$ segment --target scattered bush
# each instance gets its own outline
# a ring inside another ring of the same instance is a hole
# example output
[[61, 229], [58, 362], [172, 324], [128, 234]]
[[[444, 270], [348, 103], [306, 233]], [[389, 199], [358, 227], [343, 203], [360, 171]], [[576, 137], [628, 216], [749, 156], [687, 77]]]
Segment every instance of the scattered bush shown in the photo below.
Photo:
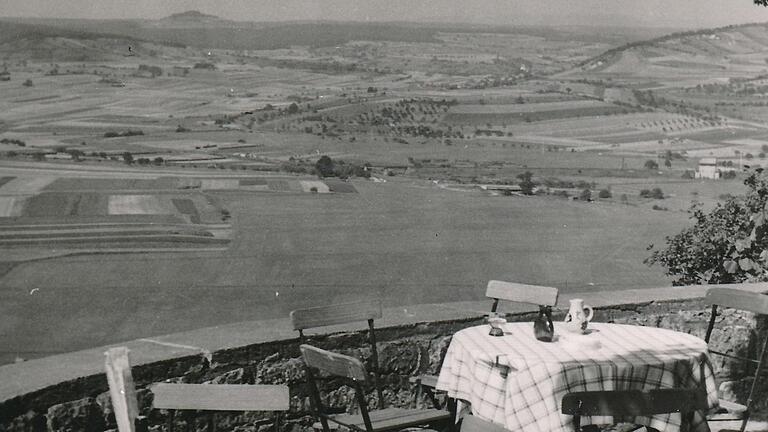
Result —
[[589, 201], [591, 201], [592, 200], [591, 191], [590, 189], [583, 189], [580, 194], [579, 197], [580, 200]]
[[654, 188], [651, 190], [645, 189], [641, 190], [639, 194], [641, 198], [664, 199], [664, 195], [662, 190], [659, 188]]
[[215, 65], [215, 64], [207, 62], [198, 62], [193, 65], [193, 69], [215, 70], [217, 69]]
[[656, 161], [649, 159], [644, 163], [644, 167], [647, 169], [652, 170], [657, 170], [659, 167], [658, 163]]
[[125, 131], [117, 132], [113, 131], [109, 131], [105, 132], [104, 136], [105, 138], [124, 137], [144, 135], [143, 131], [141, 130], [127, 130]]
[[612, 196], [611, 191], [608, 189], [601, 189], [598, 194], [598, 198], [605, 199], [611, 198]]
[[0, 143], [5, 144], [14, 144], [20, 147], [25, 147], [26, 145], [27, 144], [23, 141], [18, 139], [14, 139], [5, 138], [1, 139], [0, 138]]

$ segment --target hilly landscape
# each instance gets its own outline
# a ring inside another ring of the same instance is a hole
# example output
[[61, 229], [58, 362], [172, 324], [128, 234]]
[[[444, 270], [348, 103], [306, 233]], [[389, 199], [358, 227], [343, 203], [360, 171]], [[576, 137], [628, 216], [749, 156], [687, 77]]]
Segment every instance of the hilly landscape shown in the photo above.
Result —
[[389, 306], [480, 300], [489, 278], [557, 287], [566, 292], [669, 286], [661, 269], [644, 265], [648, 244], [659, 244], [688, 225], [692, 202], [706, 209], [742, 191], [745, 173], [765, 165], [768, 152], [768, 25], [755, 24], [700, 30], [564, 27], [560, 28], [397, 23], [317, 22], [248, 23], [190, 11], [155, 20], [0, 19], [0, 298], [0, 361], [9, 362], [131, 339], [238, 321], [283, 317], [296, 307], [376, 296]]

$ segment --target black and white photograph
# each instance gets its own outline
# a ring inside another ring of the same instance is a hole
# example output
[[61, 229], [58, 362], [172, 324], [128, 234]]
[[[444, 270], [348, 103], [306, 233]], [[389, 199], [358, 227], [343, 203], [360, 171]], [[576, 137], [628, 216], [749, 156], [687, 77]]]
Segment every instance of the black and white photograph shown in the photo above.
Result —
[[669, 432], [768, 431], [768, 0], [0, 0], [0, 432]]

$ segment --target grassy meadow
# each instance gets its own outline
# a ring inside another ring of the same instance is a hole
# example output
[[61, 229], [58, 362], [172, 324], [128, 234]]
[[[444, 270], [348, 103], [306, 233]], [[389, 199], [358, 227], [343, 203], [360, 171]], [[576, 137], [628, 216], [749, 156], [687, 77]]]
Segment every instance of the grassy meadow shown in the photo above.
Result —
[[[285, 317], [292, 308], [316, 305], [320, 298], [329, 303], [377, 296], [388, 306], [481, 299], [488, 278], [557, 286], [570, 291], [607, 290], [658, 286], [668, 283], [658, 270], [649, 270], [642, 262], [646, 246], [678, 231], [686, 222], [685, 213], [648, 211], [633, 206], [564, 201], [550, 198], [494, 197], [475, 191], [463, 192], [444, 190], [426, 181], [392, 181], [385, 183], [353, 182], [358, 194], [252, 194], [222, 191], [218, 196], [233, 215], [234, 240], [225, 252], [115, 254], [71, 256], [19, 264], [2, 278], [2, 345], [26, 358], [45, 354], [31, 352], [28, 341], [53, 352], [89, 347], [111, 342], [243, 320]], [[50, 318], [39, 320], [40, 310]], [[632, 226], [631, 230], [608, 228]]]

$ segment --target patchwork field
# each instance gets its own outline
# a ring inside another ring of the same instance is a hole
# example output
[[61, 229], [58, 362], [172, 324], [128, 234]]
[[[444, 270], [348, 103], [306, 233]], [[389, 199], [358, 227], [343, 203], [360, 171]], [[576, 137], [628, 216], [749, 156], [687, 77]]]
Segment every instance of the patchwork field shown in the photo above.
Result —
[[[14, 252], [3, 259], [18, 262], [53, 256], [84, 253], [105, 252], [137, 252], [161, 249], [179, 251], [219, 250], [228, 246], [232, 239], [231, 214], [221, 203], [220, 193], [244, 192], [253, 193], [331, 193], [330, 186], [323, 181], [253, 177], [227, 178], [176, 177], [166, 174], [151, 178], [141, 178], [129, 171], [106, 178], [83, 178], [76, 175], [87, 173], [74, 165], [69, 170], [52, 165], [50, 169], [37, 170], [20, 168], [18, 176], [4, 176], [0, 187], [0, 245]], [[342, 181], [338, 188], [343, 192], [355, 192], [354, 187]], [[44, 172], [42, 176], [34, 176], [34, 172]]]
[[[184, 189], [192, 183], [186, 179], [163, 177], [155, 179], [127, 178], [88, 179], [73, 177], [58, 178], [53, 175], [38, 177], [18, 175], [0, 185], [0, 245], [12, 252], [4, 260], [18, 262], [50, 256], [52, 250], [61, 255], [116, 249], [124, 251], [152, 250], [161, 247], [177, 250], [227, 247], [231, 238], [231, 227], [228, 221], [229, 215], [214, 198], [205, 196], [199, 191]], [[67, 172], [51, 170], [50, 174]]]

